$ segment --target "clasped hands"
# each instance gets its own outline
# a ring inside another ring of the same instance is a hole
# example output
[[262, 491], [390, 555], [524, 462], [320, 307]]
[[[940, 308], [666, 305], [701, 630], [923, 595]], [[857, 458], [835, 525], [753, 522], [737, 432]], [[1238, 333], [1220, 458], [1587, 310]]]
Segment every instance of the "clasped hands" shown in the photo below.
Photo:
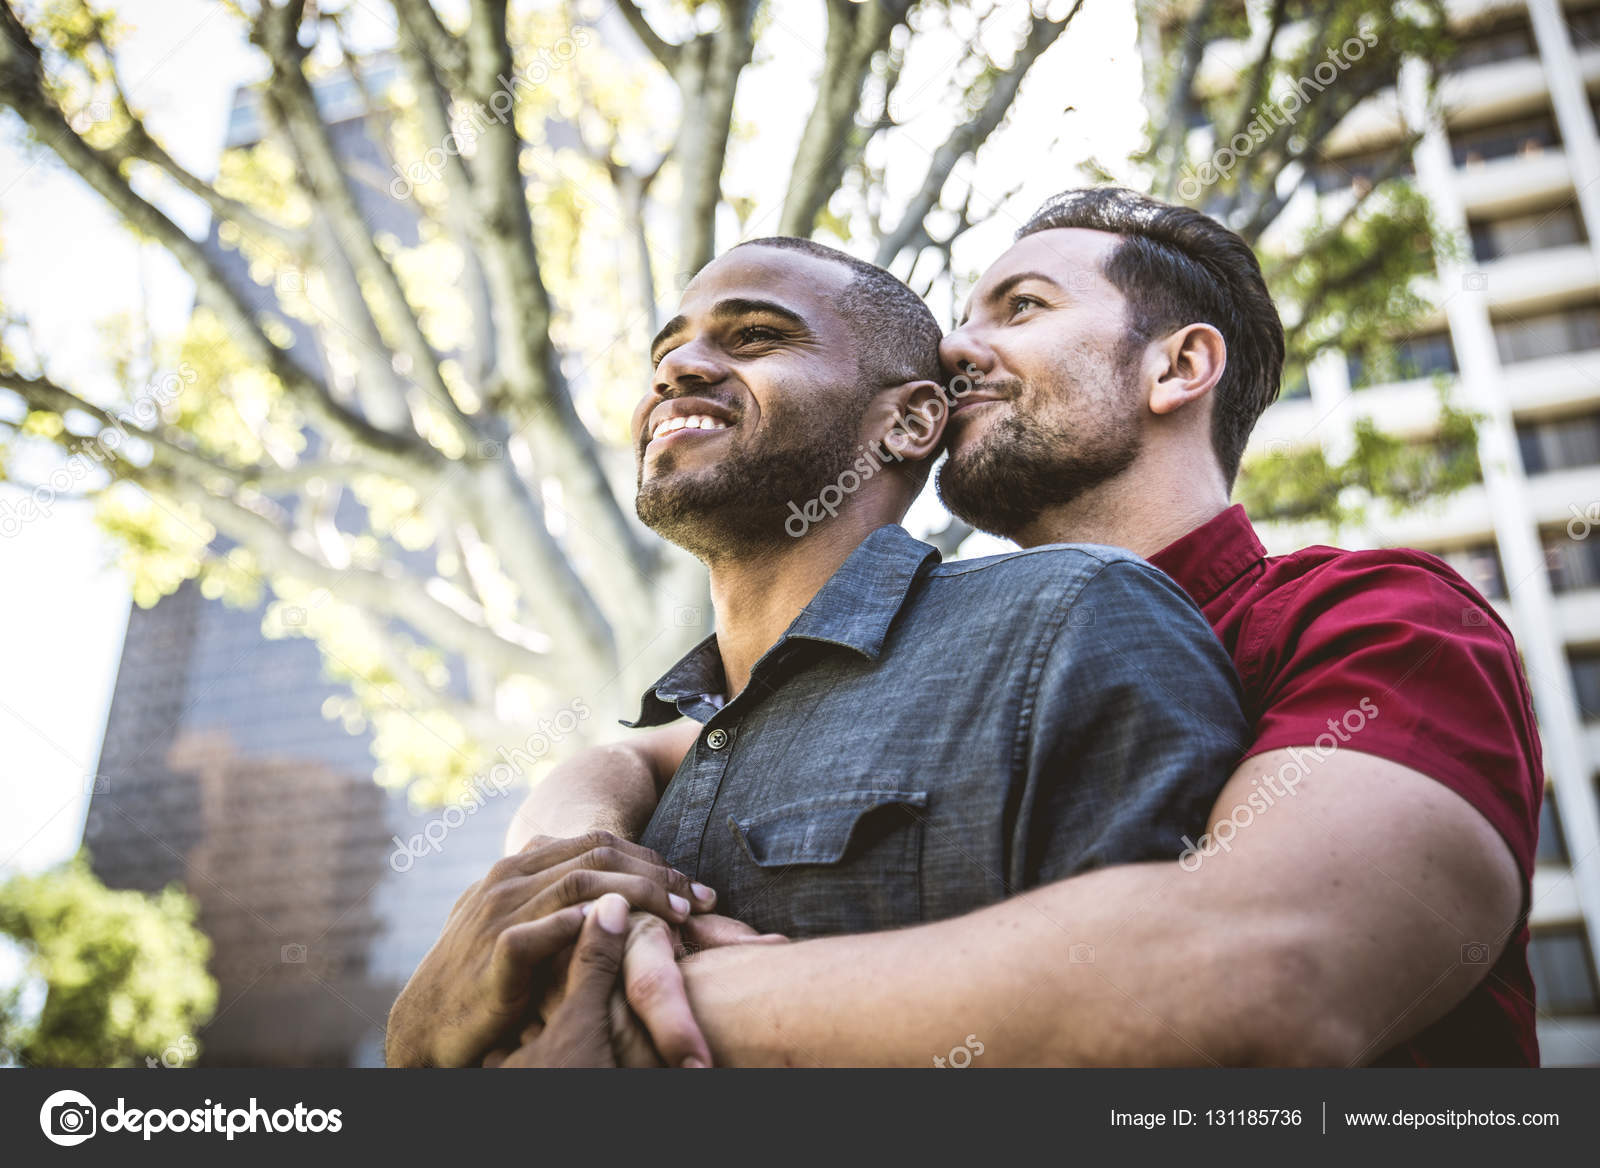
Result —
[[701, 949], [733, 944], [783, 942], [782, 936], [761, 933], [715, 912], [716, 892], [666, 865], [657, 853], [608, 832], [567, 839], [539, 837], [496, 864], [458, 899], [440, 936], [391, 1009], [385, 1045], [390, 1066], [711, 1066], [711, 1050], [690, 1007], [678, 961]]

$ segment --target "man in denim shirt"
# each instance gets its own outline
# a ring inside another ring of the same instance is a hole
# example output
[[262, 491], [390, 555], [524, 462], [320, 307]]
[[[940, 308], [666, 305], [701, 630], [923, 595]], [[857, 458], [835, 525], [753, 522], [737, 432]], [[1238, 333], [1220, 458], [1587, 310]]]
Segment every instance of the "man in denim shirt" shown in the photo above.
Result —
[[1026, 888], [1108, 864], [1175, 857], [1175, 842], [1203, 820], [1245, 731], [1227, 658], [1177, 587], [1142, 561], [1116, 548], [1059, 546], [940, 565], [936, 550], [887, 524], [863, 541], [756, 666], [749, 683], [728, 703], [715, 635], [679, 662], [645, 696], [638, 726], [658, 725], [686, 713], [704, 726], [639, 842], [719, 892], [719, 910], [757, 929], [796, 937], [877, 929], [958, 915]]
[[[1055, 546], [948, 564], [898, 526], [940, 446], [944, 414], [937, 367], [938, 325], [911, 291], [878, 268], [804, 240], [765, 240], [738, 247], [699, 274], [653, 347], [654, 383], [635, 414], [640, 518], [708, 563], [718, 630], [651, 687], [636, 725], [657, 725], [686, 714], [701, 726], [641, 841], [696, 884], [696, 897], [758, 930], [797, 936], [873, 931], [951, 917], [1090, 868], [1178, 856], [1183, 836], [1197, 834], [1247, 735], [1234, 674], [1225, 652], [1185, 593], [1133, 554], [1104, 546]], [[504, 950], [503, 931], [607, 890], [676, 922], [689, 916], [681, 877], [614, 843], [586, 850], [537, 843], [508, 858], [464, 899], [390, 1016], [390, 1062], [474, 1062], [518, 1022], [522, 1004], [472, 951]]]

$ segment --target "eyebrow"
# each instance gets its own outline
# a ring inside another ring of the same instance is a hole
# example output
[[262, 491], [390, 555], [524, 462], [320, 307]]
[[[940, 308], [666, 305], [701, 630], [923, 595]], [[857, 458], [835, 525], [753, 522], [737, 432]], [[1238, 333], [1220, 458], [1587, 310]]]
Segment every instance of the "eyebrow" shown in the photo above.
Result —
[[[1038, 281], [1046, 283], [1059, 290], [1064, 290], [1058, 281], [1042, 272], [1027, 271], [1012, 275], [1001, 282], [983, 297], [983, 303], [990, 304], [1002, 300], [1005, 296], [1022, 283], [1029, 281]], [[959, 324], [965, 325], [970, 318], [972, 307], [970, 300]]]
[[[715, 303], [709, 314], [712, 320], [718, 322], [754, 315], [765, 315], [779, 318], [792, 327], [809, 331], [807, 323], [800, 315], [791, 309], [772, 301], [750, 298], [729, 298]], [[660, 347], [688, 327], [688, 318], [680, 314], [668, 322], [650, 343], [649, 354], [652, 359]]]

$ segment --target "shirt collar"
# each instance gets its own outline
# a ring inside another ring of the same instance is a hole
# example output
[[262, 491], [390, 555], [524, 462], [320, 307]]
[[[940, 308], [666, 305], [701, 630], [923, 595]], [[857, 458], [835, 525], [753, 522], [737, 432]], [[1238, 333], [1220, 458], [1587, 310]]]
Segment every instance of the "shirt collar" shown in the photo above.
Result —
[[[860, 543], [806, 606], [780, 638], [762, 657], [763, 662], [789, 640], [802, 639], [838, 645], [876, 661], [916, 578], [930, 559], [938, 560], [938, 549], [914, 538], [896, 523], [878, 528]], [[671, 721], [682, 713], [694, 716], [697, 709], [715, 711], [707, 695], [721, 694], [727, 685], [716, 637], [713, 633], [672, 666], [642, 697], [639, 719], [622, 724], [642, 728]]]
[[1149, 557], [1149, 562], [1165, 573], [1181, 586], [1202, 609], [1248, 571], [1265, 560], [1266, 552], [1242, 506], [1236, 504]]

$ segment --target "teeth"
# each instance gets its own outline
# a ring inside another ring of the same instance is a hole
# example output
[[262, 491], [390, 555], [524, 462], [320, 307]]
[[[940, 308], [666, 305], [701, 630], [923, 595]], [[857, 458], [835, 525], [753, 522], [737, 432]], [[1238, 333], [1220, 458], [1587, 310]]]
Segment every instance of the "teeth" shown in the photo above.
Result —
[[715, 418], [703, 415], [669, 417], [655, 426], [651, 436], [653, 440], [682, 429], [721, 430], [729, 428], [727, 423]]

